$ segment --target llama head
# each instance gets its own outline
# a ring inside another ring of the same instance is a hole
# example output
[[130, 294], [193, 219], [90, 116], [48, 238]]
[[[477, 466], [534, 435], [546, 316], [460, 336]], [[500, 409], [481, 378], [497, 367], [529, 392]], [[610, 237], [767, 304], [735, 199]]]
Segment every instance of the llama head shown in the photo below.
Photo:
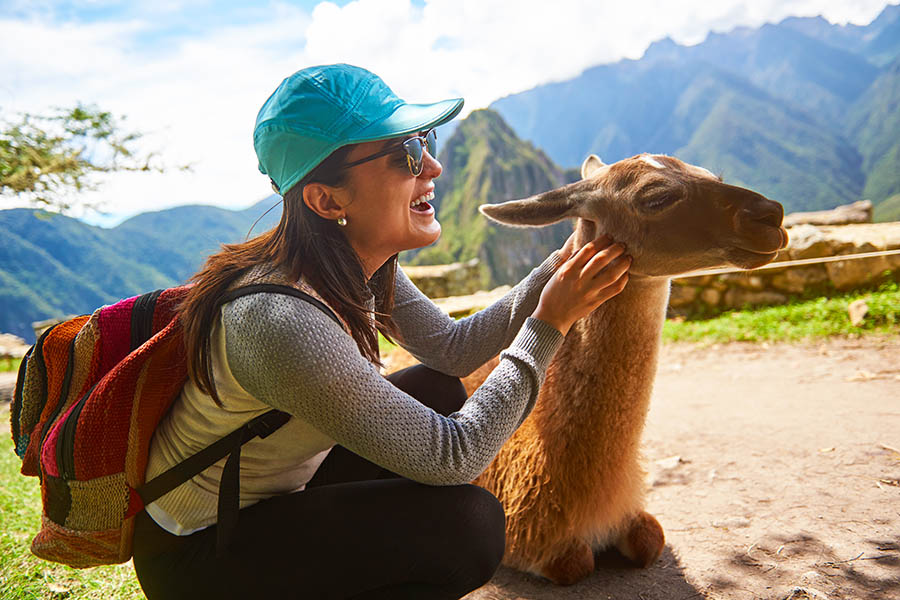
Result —
[[631, 269], [633, 275], [671, 276], [697, 269], [730, 266], [754, 268], [770, 262], [787, 243], [787, 234], [782, 226], [783, 210], [781, 205], [747, 189], [727, 184], [707, 170], [670, 156], [641, 154], [607, 166], [593, 154], [582, 165], [582, 180], [529, 198], [480, 206], [480, 212], [494, 221], [515, 226], [542, 226], [570, 218], [578, 218], [579, 241], [583, 244], [604, 233], [624, 244], [634, 259]]

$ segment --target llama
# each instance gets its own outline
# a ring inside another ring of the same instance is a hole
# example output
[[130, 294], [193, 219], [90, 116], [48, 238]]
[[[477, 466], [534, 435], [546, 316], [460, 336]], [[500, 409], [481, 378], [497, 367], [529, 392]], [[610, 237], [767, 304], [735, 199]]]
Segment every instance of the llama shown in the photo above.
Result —
[[[634, 259], [626, 289], [573, 326], [549, 367], [534, 410], [476, 482], [498, 496], [507, 514], [507, 546], [503, 564], [543, 576], [558, 584], [573, 584], [594, 570], [594, 551], [612, 546], [638, 566], [646, 567], [658, 558], [665, 544], [662, 526], [644, 510], [645, 474], [640, 463], [639, 443], [649, 405], [672, 276], [697, 269], [730, 265], [751, 269], [770, 262], [787, 243], [782, 206], [750, 190], [726, 184], [710, 172], [668, 156], [642, 154], [607, 166], [593, 154], [582, 164], [582, 181], [529, 198], [479, 207], [483, 214], [496, 221], [515, 226], [541, 226], [574, 217], [577, 248], [605, 232], [625, 246]], [[469, 390], [478, 385], [490, 369], [484, 367], [464, 381]]]

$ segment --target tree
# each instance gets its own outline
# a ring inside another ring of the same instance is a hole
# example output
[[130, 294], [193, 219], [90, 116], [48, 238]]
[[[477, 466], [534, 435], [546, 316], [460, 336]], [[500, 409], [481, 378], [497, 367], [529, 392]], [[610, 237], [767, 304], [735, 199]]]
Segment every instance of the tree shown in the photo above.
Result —
[[[78, 105], [74, 108], [56, 108], [44, 115], [22, 114], [17, 122], [0, 122], [0, 196], [15, 195], [37, 205], [63, 212], [73, 206], [66, 199], [67, 193], [97, 189], [99, 185], [96, 174], [123, 171], [165, 172], [156, 152], [143, 154], [135, 149], [136, 142], [142, 137], [142, 133], [125, 131], [119, 119], [95, 106]], [[180, 166], [183, 171], [190, 166]]]

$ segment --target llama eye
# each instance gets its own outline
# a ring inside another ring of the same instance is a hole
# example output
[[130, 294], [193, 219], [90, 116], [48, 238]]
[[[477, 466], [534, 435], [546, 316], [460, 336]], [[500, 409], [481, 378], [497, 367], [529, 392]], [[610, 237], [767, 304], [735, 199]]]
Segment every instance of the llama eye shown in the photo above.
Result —
[[648, 198], [642, 203], [643, 208], [651, 210], [659, 210], [675, 203], [678, 199], [677, 195], [668, 194], [666, 195], [661, 195]]

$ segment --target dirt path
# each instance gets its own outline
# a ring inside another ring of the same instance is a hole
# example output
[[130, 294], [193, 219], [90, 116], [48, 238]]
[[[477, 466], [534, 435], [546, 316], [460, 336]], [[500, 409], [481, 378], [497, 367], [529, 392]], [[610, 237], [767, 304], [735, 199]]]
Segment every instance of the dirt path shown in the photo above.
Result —
[[600, 556], [598, 572], [584, 582], [564, 589], [539, 578], [501, 569], [489, 585], [466, 597], [470, 600], [524, 600], [611, 599], [622, 600], [761, 599], [900, 600], [900, 337], [791, 345], [733, 344], [704, 348], [688, 345], [665, 346], [644, 438], [651, 488], [648, 507], [666, 529], [667, 547], [661, 559], [648, 570], [628, 569], [611, 555]]
[[651, 488], [648, 507], [666, 529], [667, 545], [661, 560], [646, 570], [630, 569], [612, 555], [600, 556], [598, 572], [578, 585], [562, 588], [535, 577], [502, 568], [489, 585], [469, 595], [467, 600], [746, 600], [755, 599], [900, 600], [900, 337], [794, 345], [665, 346], [644, 438]]

